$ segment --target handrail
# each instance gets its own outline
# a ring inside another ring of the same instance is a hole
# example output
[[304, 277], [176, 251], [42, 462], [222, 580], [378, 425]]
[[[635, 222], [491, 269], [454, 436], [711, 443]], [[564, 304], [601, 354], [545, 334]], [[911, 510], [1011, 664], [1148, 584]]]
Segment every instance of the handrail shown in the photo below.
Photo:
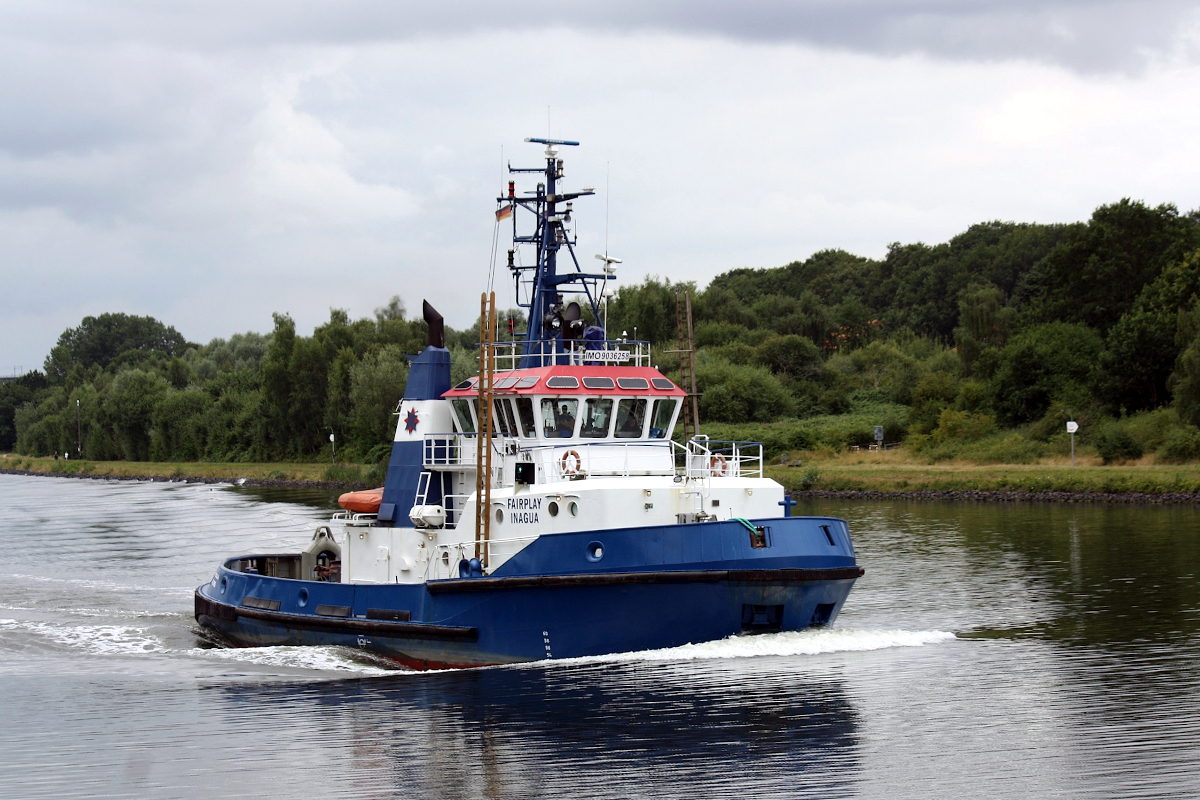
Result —
[[[636, 474], [674, 474], [690, 480], [701, 480], [714, 477], [764, 477], [764, 460], [762, 443], [746, 441], [712, 441], [699, 437], [683, 444], [668, 439], [602, 440], [581, 441], [577, 439], [556, 440], [498, 437], [492, 441], [492, 454], [501, 460], [518, 455], [529, 457], [548, 451], [573, 451], [581, 456], [580, 463], [560, 466], [556, 476], [563, 479], [585, 472], [592, 475], [629, 476], [633, 469], [630, 458], [635, 449], [643, 452], [648, 448], [671, 448], [673, 455], [671, 468], [653, 469], [649, 472], [640, 471]], [[448, 467], [471, 468], [478, 463], [478, 447], [473, 455], [466, 454], [465, 441], [478, 439], [478, 434], [444, 433], [429, 433], [424, 437], [424, 464], [426, 468]], [[617, 456], [611, 452], [616, 448], [621, 448], [621, 465], [612, 466]], [[590, 456], [593, 448], [602, 448], [607, 452], [601, 456]], [[585, 469], [585, 462], [591, 463], [594, 457], [598, 463], [595, 468]]]
[[569, 340], [562, 342], [556, 339], [546, 342], [552, 346], [547, 352], [527, 354], [523, 352], [527, 344], [525, 341], [499, 341], [492, 344], [497, 372], [504, 372], [519, 369], [523, 359], [533, 359], [533, 367], [544, 367], [561, 363], [564, 358], [566, 364], [578, 366], [594, 366], [617, 365], [645, 367], [651, 366], [651, 347], [649, 341], [620, 339], [612, 340]]

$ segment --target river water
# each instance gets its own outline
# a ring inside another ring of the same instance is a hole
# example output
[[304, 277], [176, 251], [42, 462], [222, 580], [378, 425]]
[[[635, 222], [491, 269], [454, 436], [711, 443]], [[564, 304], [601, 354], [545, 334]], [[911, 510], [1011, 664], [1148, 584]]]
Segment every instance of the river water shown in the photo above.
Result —
[[0, 798], [80, 797], [147, 798], [553, 798], [708, 797], [869, 798], [1200, 797], [1200, 526], [1195, 508], [819, 501], [796, 510], [848, 518], [865, 572], [832, 629], [747, 637], [662, 651], [489, 669], [427, 673], [399, 671], [348, 650], [304, 648], [214, 649], [192, 619], [192, 592], [225, 556], [249, 552], [296, 550], [329, 512], [329, 494], [168, 483], [134, 483], [0, 475], [0, 553]]

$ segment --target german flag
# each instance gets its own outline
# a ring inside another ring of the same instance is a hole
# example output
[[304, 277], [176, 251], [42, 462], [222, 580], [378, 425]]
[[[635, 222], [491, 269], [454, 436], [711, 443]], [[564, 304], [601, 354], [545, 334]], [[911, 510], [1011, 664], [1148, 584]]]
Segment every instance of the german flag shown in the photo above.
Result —
[[512, 216], [514, 206], [511, 203], [502, 207], [495, 212], [496, 221], [500, 221], [506, 219]]

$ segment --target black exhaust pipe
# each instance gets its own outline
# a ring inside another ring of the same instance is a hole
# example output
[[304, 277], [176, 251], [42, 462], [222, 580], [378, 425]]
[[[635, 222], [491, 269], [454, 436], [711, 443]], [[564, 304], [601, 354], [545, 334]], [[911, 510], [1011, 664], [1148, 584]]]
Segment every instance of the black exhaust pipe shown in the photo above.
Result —
[[444, 323], [442, 315], [435, 310], [428, 302], [423, 300], [423, 316], [428, 328], [428, 345], [433, 347], [444, 348]]

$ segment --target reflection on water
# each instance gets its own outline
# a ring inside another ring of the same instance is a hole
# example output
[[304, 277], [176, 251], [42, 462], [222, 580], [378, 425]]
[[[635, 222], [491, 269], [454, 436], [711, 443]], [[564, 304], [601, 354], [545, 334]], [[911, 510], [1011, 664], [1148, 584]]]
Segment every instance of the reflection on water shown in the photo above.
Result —
[[283, 503], [298, 504], [331, 512], [339, 510], [337, 502], [339, 496], [345, 491], [341, 489], [302, 487], [279, 485], [238, 485], [234, 484], [225, 490], [246, 498], [266, 503]]
[[9, 512], [0, 536], [0, 711], [0, 797], [389, 797], [402, 798], [647, 797], [1200, 797], [1200, 590], [1195, 508], [818, 502], [806, 511], [849, 518], [865, 573], [833, 630], [748, 637], [666, 651], [478, 670], [420, 674], [397, 670], [364, 654], [331, 648], [208, 649], [191, 616], [192, 591], [229, 554], [295, 549], [326, 516], [334, 498], [311, 493], [177, 484], [135, 484], [0, 476], [0, 504]]
[[[946, 569], [953, 570], [961, 587], [988, 601], [955, 603], [953, 628], [963, 635], [1038, 638], [1119, 649], [1129, 645], [1141, 648], [1148, 643], [1194, 644], [1200, 625], [1200, 544], [1197, 533], [1200, 514], [1192, 507], [1131, 507], [1127, 506], [936, 504], [907, 503], [869, 506], [845, 504], [839, 512], [857, 519], [856, 536], [860, 561], [870, 565], [872, 582], [885, 570], [889, 578], [904, 582], [904, 591], [938, 601], [939, 595], [919, 591], [920, 575], [899, 576], [896, 572], [938, 566], [937, 586], [946, 589]], [[847, 605], [846, 614], [863, 608], [858, 602]], [[897, 602], [895, 595], [875, 598], [888, 604]]]
[[839, 680], [828, 676], [815, 682], [777, 664], [759, 670], [740, 662], [700, 673], [667, 662], [646, 666], [631, 663], [546, 669], [535, 667], [476, 670], [444, 675], [347, 681], [318, 685], [226, 686], [220, 690], [231, 716], [301, 714], [313, 724], [313, 738], [330, 743], [334, 757], [345, 757], [373, 794], [388, 790], [405, 797], [641, 796], [650, 792], [720, 794], [737, 786], [740, 796], [826, 796], [847, 791], [855, 768], [855, 713]]

